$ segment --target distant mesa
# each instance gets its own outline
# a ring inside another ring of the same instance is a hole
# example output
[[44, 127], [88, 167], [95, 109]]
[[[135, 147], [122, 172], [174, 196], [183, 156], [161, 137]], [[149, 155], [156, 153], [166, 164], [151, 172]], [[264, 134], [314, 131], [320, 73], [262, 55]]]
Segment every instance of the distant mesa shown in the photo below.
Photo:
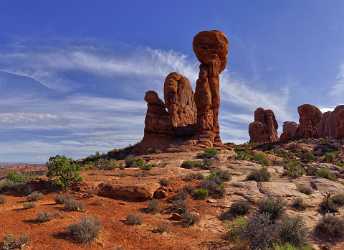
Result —
[[[298, 107], [299, 120], [299, 124], [292, 121], [286, 121], [283, 125], [283, 131], [278, 141], [277, 132], [277, 123], [272, 111], [270, 110], [269, 120], [266, 114], [266, 110], [259, 108], [254, 112], [254, 121], [249, 126], [250, 142], [261, 144], [264, 143], [269, 143], [279, 141], [282, 142], [287, 142], [292, 140], [312, 138], [344, 139], [344, 105], [340, 105], [335, 108], [334, 111], [330, 111], [323, 113], [316, 106], [309, 104], [304, 104]], [[276, 124], [276, 126], [271, 126], [271, 124]]]
[[214, 30], [210, 31], [202, 31], [195, 36], [193, 42], [193, 49], [200, 63], [199, 77], [196, 82], [196, 88], [194, 93], [189, 80], [184, 76], [176, 72], [169, 73], [164, 82], [164, 101], [160, 99], [157, 93], [151, 90], [146, 92], [145, 99], [147, 103], [147, 110], [146, 114], [144, 136], [141, 142], [135, 148], [137, 151], [142, 152], [153, 149], [165, 150], [178, 148], [182, 149], [194, 147], [204, 147], [221, 146], [219, 119], [220, 95], [220, 82], [219, 78], [220, 74], [225, 68], [227, 64], [228, 50], [228, 40], [223, 32]]

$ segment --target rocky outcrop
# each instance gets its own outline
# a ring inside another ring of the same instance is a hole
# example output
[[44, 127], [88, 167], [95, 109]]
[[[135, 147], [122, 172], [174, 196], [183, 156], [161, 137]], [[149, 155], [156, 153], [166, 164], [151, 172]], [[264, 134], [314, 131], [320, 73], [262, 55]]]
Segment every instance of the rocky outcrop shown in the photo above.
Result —
[[210, 31], [203, 31], [198, 33], [193, 40], [193, 49], [198, 59], [201, 63], [198, 79], [196, 83], [195, 98], [197, 109], [197, 130], [199, 142], [207, 146], [213, 146], [213, 144], [221, 144], [219, 129], [219, 123], [218, 119], [220, 103], [220, 84], [219, 75], [225, 68], [227, 63], [228, 49], [228, 40], [223, 32], [214, 30]]
[[272, 110], [265, 110], [262, 108], [258, 108], [254, 113], [254, 122], [253, 122], [249, 124], [249, 128], [250, 142], [255, 143], [265, 143], [274, 142], [278, 141], [278, 132], [277, 134], [278, 124], [274, 114]]
[[170, 122], [173, 129], [177, 136], [189, 135], [193, 133], [197, 118], [197, 111], [194, 99], [194, 94], [190, 83], [188, 79], [179, 73], [173, 72], [168, 75], [165, 80], [164, 85], [164, 98], [166, 107], [170, 118]]
[[299, 124], [298, 128], [296, 132], [296, 137], [299, 138], [318, 138], [319, 136], [318, 130], [318, 126], [322, 118], [322, 113], [316, 106], [308, 104], [304, 104], [298, 107], [299, 119]]
[[287, 121], [283, 123], [283, 131], [280, 137], [280, 141], [282, 142], [286, 142], [290, 140], [293, 140], [295, 137], [298, 126], [299, 125], [295, 122], [291, 121]]

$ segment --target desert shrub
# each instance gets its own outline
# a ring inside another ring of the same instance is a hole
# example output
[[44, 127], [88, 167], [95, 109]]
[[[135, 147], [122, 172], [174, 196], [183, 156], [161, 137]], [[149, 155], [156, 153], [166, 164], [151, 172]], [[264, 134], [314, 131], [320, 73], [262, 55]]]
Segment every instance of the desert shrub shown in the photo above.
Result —
[[295, 160], [290, 160], [284, 164], [284, 174], [290, 177], [295, 178], [299, 177], [305, 174], [305, 170], [299, 161]]
[[6, 202], [6, 199], [2, 196], [0, 196], [0, 205], [3, 204], [7, 203]]
[[126, 219], [125, 223], [128, 225], [141, 225], [142, 223], [142, 219], [136, 215], [132, 214], [129, 214]]
[[320, 204], [319, 207], [319, 212], [322, 214], [330, 213], [334, 213], [338, 212], [338, 206], [333, 200], [330, 194], [328, 194], [323, 200]]
[[259, 213], [269, 215], [271, 220], [274, 221], [279, 218], [281, 217], [281, 216], [284, 212], [285, 207], [285, 203], [281, 198], [267, 197], [269, 198], [262, 199], [258, 204], [258, 209]]
[[186, 175], [182, 178], [185, 181], [199, 180], [203, 180], [204, 178], [204, 176], [200, 173], [190, 173]]
[[268, 249], [272, 248], [273, 244], [278, 240], [278, 230], [277, 225], [272, 222], [270, 218], [270, 214], [261, 213], [256, 215], [249, 219], [246, 227], [241, 234], [241, 238], [247, 241], [251, 249]]
[[319, 221], [314, 230], [316, 236], [321, 239], [323, 240], [332, 241], [336, 241], [343, 240], [344, 236], [344, 219], [334, 216], [330, 215], [326, 215]]
[[94, 164], [97, 169], [104, 170], [111, 170], [116, 168], [120, 166], [118, 165], [117, 161], [110, 159], [105, 159], [101, 158], [97, 160], [96, 160]]
[[302, 211], [306, 209], [307, 205], [306, 204], [302, 198], [297, 198], [295, 199], [294, 199], [291, 205], [294, 209]]
[[203, 161], [197, 161], [189, 160], [185, 160], [187, 161], [183, 161], [183, 163], [181, 165], [182, 168], [188, 169], [197, 168], [201, 168], [202, 162]]
[[324, 162], [331, 163], [335, 163], [338, 153], [338, 151], [333, 151], [335, 152], [326, 152], [324, 155]]
[[238, 217], [231, 222], [230, 222], [228, 226], [228, 230], [226, 236], [227, 239], [231, 241], [235, 241], [242, 237], [243, 232], [245, 231], [248, 223], [248, 221], [245, 217], [241, 216], [239, 217]]
[[142, 167], [145, 163], [145, 162], [142, 158], [138, 158], [131, 156], [130, 156], [125, 159], [125, 166], [128, 167]]
[[52, 215], [49, 213], [45, 212], [41, 212], [39, 213], [38, 213], [36, 218], [35, 221], [39, 223], [43, 223], [51, 220], [52, 219]]
[[169, 206], [167, 207], [166, 211], [170, 213], [176, 213], [181, 215], [187, 211], [187, 208], [186, 203], [184, 199], [175, 199], [177, 200], [173, 200]]
[[298, 191], [307, 195], [309, 195], [313, 193], [313, 189], [308, 185], [297, 185], [297, 187]]
[[168, 186], [170, 183], [171, 182], [167, 179], [164, 178], [159, 180], [159, 184], [162, 186]]
[[209, 197], [210, 196], [214, 198], [221, 198], [223, 197], [225, 193], [224, 186], [222, 182], [218, 183], [216, 180], [212, 179], [208, 179], [201, 182], [201, 188], [208, 190]]
[[73, 240], [79, 243], [89, 243], [95, 239], [98, 235], [101, 229], [101, 224], [97, 218], [91, 217], [85, 217], [84, 219], [83, 217], [79, 223], [70, 225], [67, 230], [68, 235], [70, 235]]
[[338, 194], [337, 194], [331, 197], [332, 201], [338, 206], [344, 206], [344, 193], [340, 193]]
[[157, 165], [149, 163], [144, 163], [143, 165], [139, 167], [141, 170], [150, 170]]
[[146, 208], [144, 208], [144, 211], [147, 213], [154, 213], [152, 214], [159, 212], [159, 204], [158, 200], [153, 200], [155, 199], [148, 201], [148, 204]]
[[199, 200], [203, 200], [207, 198], [208, 196], [208, 191], [207, 189], [199, 188], [197, 189], [195, 189], [192, 194], [192, 197], [195, 199]]
[[324, 167], [320, 168], [316, 171], [316, 176], [323, 178], [325, 178], [331, 180], [336, 180], [336, 175], [329, 170], [328, 168]]
[[218, 155], [219, 151], [217, 149], [213, 148], [208, 148], [206, 149], [201, 153], [197, 156], [200, 158], [205, 159], [210, 159], [214, 158]]
[[209, 180], [214, 180], [218, 183], [227, 182], [225, 181], [229, 181], [233, 178], [228, 170], [224, 170], [218, 169], [210, 172], [210, 175], [206, 178]]
[[54, 199], [57, 204], [64, 204], [65, 202], [65, 200], [70, 199], [72, 198], [68, 195], [64, 194], [59, 194], [55, 196]]
[[270, 162], [267, 157], [265, 153], [263, 152], [254, 152], [252, 160], [255, 162], [264, 166], [266, 166], [270, 165]]
[[262, 168], [258, 170], [256, 169], [251, 171], [246, 178], [246, 180], [253, 181], [262, 182], [266, 182], [270, 180], [271, 176], [271, 175], [266, 168], [262, 167], [264, 168]]
[[253, 158], [253, 151], [250, 149], [246, 147], [238, 146], [237, 145], [234, 149], [234, 150], [236, 154], [235, 159], [238, 160], [244, 160], [251, 161]]
[[27, 243], [28, 245], [29, 240], [28, 236], [24, 234], [20, 236], [17, 238], [14, 236], [10, 234], [6, 234], [4, 238], [2, 244], [2, 248], [0, 249], [6, 250], [10, 250], [23, 249], [23, 248]]
[[199, 216], [194, 213], [190, 213], [189, 211], [185, 211], [181, 216], [181, 221], [182, 225], [184, 225], [186, 227], [192, 226], [192, 225], [196, 224], [199, 220], [200, 219]]
[[13, 183], [23, 183], [27, 181], [27, 176], [21, 173], [14, 171], [10, 171], [6, 176], [6, 180]]
[[307, 245], [299, 247], [294, 246], [288, 243], [284, 243], [286, 244], [274, 244], [273, 246], [273, 250], [314, 250], [311, 246]]
[[30, 201], [37, 201], [43, 198], [43, 194], [41, 192], [35, 191], [33, 192], [25, 198], [27, 199], [25, 200]]
[[50, 157], [48, 162], [47, 165], [48, 169], [48, 173], [47, 176], [52, 179], [53, 179], [55, 183], [63, 188], [66, 188], [72, 185], [81, 181], [82, 179], [79, 173], [80, 168], [79, 167], [73, 160], [64, 156], [63, 156], [58, 155], [54, 157]]
[[158, 233], [162, 234], [169, 231], [168, 225], [164, 223], [159, 224], [156, 228], [155, 228], [151, 231], [154, 233]]
[[84, 205], [83, 203], [72, 198], [67, 198], [66, 200], [65, 198], [63, 205], [64, 203], [64, 210], [67, 211], [84, 211]]
[[307, 240], [306, 240], [308, 232], [305, 225], [303, 220], [299, 217], [292, 218], [288, 217], [284, 217], [279, 227], [279, 238], [282, 243], [289, 243], [293, 245], [298, 247], [303, 246], [306, 244]]
[[24, 202], [23, 205], [23, 209], [30, 209], [36, 207], [36, 204], [33, 202]]
[[233, 217], [241, 216], [246, 215], [249, 211], [251, 207], [250, 203], [246, 201], [237, 201], [232, 204], [228, 210], [224, 212], [220, 215], [220, 219], [225, 220], [230, 219]]
[[313, 153], [308, 151], [309, 152], [305, 152], [301, 153], [300, 158], [301, 161], [306, 163], [311, 162], [316, 160], [316, 158]]

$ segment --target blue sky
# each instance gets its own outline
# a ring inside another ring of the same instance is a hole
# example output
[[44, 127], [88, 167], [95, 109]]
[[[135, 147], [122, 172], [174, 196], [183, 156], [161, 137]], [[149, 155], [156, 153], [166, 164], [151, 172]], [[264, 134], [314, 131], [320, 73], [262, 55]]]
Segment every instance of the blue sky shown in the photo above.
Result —
[[222, 97], [221, 122], [224, 141], [243, 142], [248, 139], [247, 127], [252, 117], [252, 112], [259, 106], [273, 109], [281, 127], [284, 120], [298, 120], [296, 106], [305, 103], [312, 103], [325, 110], [344, 103], [344, 2], [340, 0], [325, 1], [319, 0], [235, 0], [187, 0], [162, 1], [158, 0], [115, 0], [92, 1], [86, 0], [60, 1], [34, 0], [30, 1], [1, 0], [0, 8], [0, 161], [13, 162], [45, 162], [50, 155], [63, 154], [76, 158], [88, 155], [96, 151], [105, 152], [115, 147], [120, 147], [137, 142], [143, 136], [143, 125], [146, 106], [143, 97], [146, 90], [153, 89], [161, 93], [165, 76], [172, 71], [178, 71], [186, 75], [194, 85], [197, 75], [198, 63], [192, 51], [192, 38], [199, 30], [220, 29], [228, 35], [230, 42], [229, 64], [221, 79]]

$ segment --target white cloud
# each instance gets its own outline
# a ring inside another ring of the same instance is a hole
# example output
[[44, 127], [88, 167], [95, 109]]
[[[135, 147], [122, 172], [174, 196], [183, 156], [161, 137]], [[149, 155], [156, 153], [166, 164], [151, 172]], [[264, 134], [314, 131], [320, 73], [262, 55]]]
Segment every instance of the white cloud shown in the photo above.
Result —
[[331, 96], [338, 97], [342, 97], [344, 94], [344, 64], [342, 64], [339, 66], [339, 70], [337, 75], [335, 84], [332, 87], [330, 93]]
[[[148, 48], [135, 48], [125, 53], [118, 53], [114, 50], [109, 49], [105, 50], [85, 47], [50, 47], [44, 50], [24, 48], [20, 51], [0, 51], [0, 70], [32, 78], [51, 88], [67, 91], [76, 90], [85, 83], [67, 76], [70, 72], [74, 73], [92, 75], [96, 77], [105, 77], [114, 82], [119, 79], [127, 79], [125, 83], [117, 83], [116, 88], [123, 89], [131, 85], [138, 93], [142, 93], [140, 99], [131, 95], [107, 97], [99, 96], [94, 96], [91, 89], [88, 94], [66, 94], [63, 98], [33, 99], [14, 97], [9, 100], [0, 99], [0, 129], [4, 130], [23, 129], [35, 130], [40, 129], [49, 130], [48, 134], [32, 135], [32, 138], [21, 142], [14, 140], [0, 142], [0, 151], [4, 149], [2, 157], [20, 152], [24, 152], [28, 159], [40, 153], [40, 159], [46, 159], [49, 154], [62, 153], [76, 157], [84, 156], [95, 151], [107, 151], [114, 147], [120, 147], [137, 142], [143, 136], [144, 116], [147, 107], [142, 97], [148, 85], [142, 86], [141, 80], [149, 83], [149, 87], [161, 93], [165, 76], [172, 71], [177, 71], [187, 76], [194, 86], [198, 73], [198, 62], [181, 53]], [[230, 72], [226, 71], [221, 76], [222, 102], [221, 119], [223, 139], [242, 143], [248, 139], [247, 125], [253, 118], [253, 111], [259, 106], [272, 109], [280, 121], [289, 120], [291, 116], [288, 109], [289, 92], [287, 88], [276, 91], [266, 91], [251, 83], [231, 77]], [[55, 132], [61, 130], [66, 132]]]

